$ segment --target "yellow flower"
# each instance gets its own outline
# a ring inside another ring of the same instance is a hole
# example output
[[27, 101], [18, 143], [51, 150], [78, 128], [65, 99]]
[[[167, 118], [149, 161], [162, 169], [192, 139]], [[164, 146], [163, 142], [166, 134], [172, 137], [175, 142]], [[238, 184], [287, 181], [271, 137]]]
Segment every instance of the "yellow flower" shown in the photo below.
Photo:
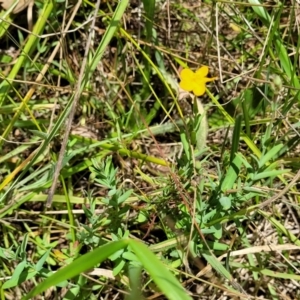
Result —
[[203, 66], [195, 72], [189, 69], [183, 69], [180, 74], [181, 81], [179, 85], [184, 90], [188, 92], [192, 92], [197, 96], [202, 96], [205, 92], [205, 83], [213, 81], [217, 79], [217, 77], [209, 78], [205, 77], [207, 76], [209, 70], [207, 66]]

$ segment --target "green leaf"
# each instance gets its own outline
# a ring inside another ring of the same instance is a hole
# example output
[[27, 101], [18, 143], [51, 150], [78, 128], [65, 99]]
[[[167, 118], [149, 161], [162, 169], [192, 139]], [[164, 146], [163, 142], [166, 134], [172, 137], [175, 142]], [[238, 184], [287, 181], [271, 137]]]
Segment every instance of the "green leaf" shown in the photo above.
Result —
[[43, 265], [49, 256], [51, 251], [50, 249], [46, 251], [42, 256], [37, 263], [35, 267], [35, 270], [38, 272], [42, 269]]
[[126, 298], [126, 300], [130, 300], [143, 299], [141, 292], [141, 283], [142, 273], [141, 275], [142, 270], [141, 266], [129, 265], [128, 270], [130, 282], [130, 286], [131, 290], [129, 295]]
[[27, 262], [28, 261], [24, 260], [23, 261], [19, 263], [15, 269], [13, 274], [11, 278], [3, 284], [2, 288], [5, 289], [11, 288], [17, 286], [20, 282], [20, 278], [23, 271], [24, 271], [27, 266]]
[[118, 204], [121, 204], [129, 198], [133, 191], [132, 189], [131, 189], [127, 191], [122, 195], [118, 198]]
[[82, 256], [74, 261], [70, 264], [62, 268], [35, 287], [29, 294], [22, 298], [24, 300], [30, 299], [35, 296], [41, 293], [47, 289], [53, 286], [57, 285], [65, 280], [72, 278], [94, 267], [101, 262], [106, 259], [111, 255], [121, 249], [124, 249], [127, 245], [129, 241], [123, 240], [119, 240], [121, 241], [112, 242], [98, 248], [93, 251]]
[[117, 261], [116, 259], [116, 264], [113, 269], [113, 275], [116, 276], [122, 271], [126, 263], [126, 261], [122, 259], [118, 259]]
[[212, 230], [213, 228], [213, 232], [212, 233], [215, 238], [215, 239], [219, 240], [222, 237], [223, 233], [222, 227], [221, 224], [214, 224], [216, 225], [212, 225], [211, 228]]
[[235, 156], [234, 160], [232, 162], [226, 175], [221, 184], [221, 189], [224, 193], [225, 192], [228, 190], [233, 188], [235, 182], [238, 177], [242, 163], [240, 156]]
[[222, 196], [219, 201], [220, 203], [220, 204], [224, 210], [227, 210], [231, 208], [231, 198], [226, 196]]
[[265, 178], [273, 177], [287, 173], [288, 173], [292, 170], [286, 169], [282, 170], [278, 170], [268, 171], [257, 174], [255, 174], [252, 178], [253, 181], [257, 181], [262, 179]]
[[135, 253], [138, 258], [146, 270], [147, 270], [151, 277], [160, 289], [165, 295], [168, 299], [175, 300], [190, 300], [192, 299], [177, 280], [170, 272], [145, 245], [141, 243], [134, 240], [129, 240], [129, 244], [131, 248]]
[[259, 0], [249, 0], [249, 3], [254, 5], [252, 7], [252, 8], [257, 15], [266, 23], [269, 24], [271, 20], [270, 16], [269, 15], [265, 9], [262, 5]]
[[196, 147], [198, 151], [201, 151], [206, 145], [207, 138], [208, 132], [208, 128], [206, 112], [200, 99], [195, 97], [194, 103], [195, 119], [195, 131]]
[[232, 163], [232, 162], [235, 157], [238, 150], [240, 138], [241, 129], [242, 117], [241, 115], [238, 115], [236, 118], [233, 132], [231, 150], [230, 159], [230, 163]]
[[146, 29], [146, 38], [149, 43], [152, 43], [152, 33], [154, 21], [155, 5], [155, 0], [142, 0], [146, 17], [146, 21], [145, 25]]
[[278, 152], [282, 149], [283, 145], [284, 144], [279, 144], [275, 146], [264, 155], [260, 158], [259, 163], [259, 168], [263, 167], [266, 164], [273, 158], [275, 157]]
[[206, 260], [212, 267], [215, 270], [225, 278], [229, 280], [231, 283], [233, 280], [233, 279], [231, 275], [217, 258], [208, 251], [206, 250], [205, 250], [202, 252], [201, 253]]
[[184, 151], [185, 154], [188, 161], [189, 159], [189, 162], [192, 158], [190, 145], [187, 138], [186, 133], [182, 130], [181, 129], [180, 136], [180, 137]]

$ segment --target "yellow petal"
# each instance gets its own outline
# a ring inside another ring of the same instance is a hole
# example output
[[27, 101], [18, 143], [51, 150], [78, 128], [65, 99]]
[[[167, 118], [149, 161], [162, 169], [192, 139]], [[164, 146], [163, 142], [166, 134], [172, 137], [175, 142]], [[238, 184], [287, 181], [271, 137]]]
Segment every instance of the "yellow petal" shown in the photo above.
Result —
[[202, 84], [198, 84], [194, 86], [193, 93], [197, 96], [202, 96], [205, 92], [205, 85], [203, 82]]
[[211, 82], [216, 80], [217, 79], [219, 78], [217, 77], [209, 78], [205, 77], [207, 78], [203, 78], [202, 81], [204, 81], [206, 83], [207, 82]]
[[206, 77], [208, 75], [209, 69], [207, 66], [202, 66], [201, 68], [196, 71], [196, 75], [197, 79], [200, 78]]
[[235, 31], [235, 32], [240, 33], [241, 32], [241, 28], [234, 23], [230, 23], [229, 26], [229, 27]]
[[195, 73], [192, 70], [188, 69], [183, 69], [180, 74], [180, 78], [183, 80], [191, 80], [195, 77]]
[[190, 80], [188, 80], [184, 79], [186, 80], [182, 80], [179, 85], [181, 89], [182, 88], [184, 90], [188, 92], [192, 91], [194, 86], [192, 81]]

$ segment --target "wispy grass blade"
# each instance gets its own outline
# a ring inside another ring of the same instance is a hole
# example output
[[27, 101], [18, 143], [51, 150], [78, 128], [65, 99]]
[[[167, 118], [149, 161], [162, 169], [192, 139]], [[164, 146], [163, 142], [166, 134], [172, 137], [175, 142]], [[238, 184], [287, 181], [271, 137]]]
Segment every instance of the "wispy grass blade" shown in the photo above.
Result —
[[[300, 88], [300, 84], [297, 76], [296, 77], [295, 69], [290, 59], [286, 48], [284, 45], [280, 36], [276, 31], [274, 34], [274, 38], [273, 40], [276, 51], [283, 69], [291, 82], [295, 88], [299, 89]], [[265, 25], [268, 28], [273, 25], [271, 22], [271, 18], [270, 16], [259, 0], [248, 0], [250, 4], [255, 4], [251, 7], [257, 15], [258, 15]]]
[[[101, 59], [106, 47], [114, 35], [119, 25], [119, 22], [128, 4], [128, 0], [120, 1], [105, 33], [92, 59], [90, 64], [89, 69], [85, 74], [83, 82], [79, 85], [81, 93], [92, 75], [98, 64]], [[41, 154], [42, 155], [46, 148], [51, 142], [53, 138], [63, 126], [69, 113], [71, 107], [74, 99], [74, 93], [69, 100], [63, 111], [60, 115], [45, 141], [42, 144], [36, 152], [34, 156], [26, 166], [22, 172], [19, 176], [18, 180], [20, 180], [28, 171]], [[1, 88], [0, 84], [0, 103], [1, 101], [1, 92], [3, 97], [7, 91], [9, 84], [6, 82]], [[15, 76], [16, 72], [20, 69], [16, 69], [12, 74]], [[50, 14], [51, 9], [45, 10]], [[0, 139], [0, 146], [3, 141], [4, 140]], [[44, 15], [44, 19], [44, 23], [46, 19]], [[52, 10], [53, 6], [50, 6]], [[43, 27], [40, 26], [39, 29]], [[33, 39], [32, 43], [35, 41]], [[18, 181], [16, 180], [14, 184]]]
[[[33, 29], [33, 34], [29, 38], [16, 62], [7, 77], [1, 79], [3, 79], [0, 85], [0, 108], [4, 104], [7, 97], [9, 91], [13, 84], [13, 81], [26, 61], [30, 57], [30, 53], [35, 49], [38, 36], [42, 33], [48, 19], [53, 9], [53, 1], [45, 1], [42, 12], [37, 22]], [[30, 99], [28, 98], [23, 102], [21, 108], [17, 111], [9, 125], [6, 128], [2, 135], [2, 138], [6, 138], [11, 131], [14, 124], [18, 119], [21, 113], [27, 104]], [[0, 139], [0, 148], [3, 143], [3, 139]]]

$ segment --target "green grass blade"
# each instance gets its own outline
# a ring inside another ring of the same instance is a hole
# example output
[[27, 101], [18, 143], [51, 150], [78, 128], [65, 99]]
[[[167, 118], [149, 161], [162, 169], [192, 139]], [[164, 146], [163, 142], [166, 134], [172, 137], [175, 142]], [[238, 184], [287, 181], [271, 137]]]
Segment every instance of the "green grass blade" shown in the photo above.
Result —
[[146, 16], [146, 21], [145, 25], [146, 29], [146, 33], [147, 41], [150, 42], [151, 42], [152, 38], [152, 34], [154, 18], [155, 6], [155, 0], [142, 0], [143, 3]]
[[243, 117], [244, 115], [245, 128], [247, 136], [249, 136], [250, 139], [251, 137], [250, 123], [250, 119], [249, 112], [250, 114], [249, 108], [249, 104], [253, 102], [253, 93], [251, 89], [246, 89], [244, 93], [244, 100], [242, 101]]
[[109, 26], [105, 32], [105, 33], [95, 53], [94, 57], [93, 57], [90, 65], [90, 69], [88, 73], [88, 78], [85, 78], [86, 83], [88, 81], [91, 75], [97, 67], [102, 57], [107, 46], [110, 42], [114, 35], [118, 27], [120, 21], [128, 4], [129, 0], [121, 0], [123, 1], [119, 1], [119, 3], [110, 22]]
[[138, 258], [162, 292], [165, 294], [168, 299], [175, 300], [188, 300], [192, 299], [187, 293], [178, 281], [147, 247], [143, 244], [134, 240], [130, 240], [129, 244], [131, 248], [135, 253]]
[[230, 159], [231, 164], [232, 162], [235, 157], [237, 152], [238, 152], [240, 137], [241, 130], [242, 116], [240, 115], [239, 114], [236, 118], [233, 132], [232, 141]]
[[272, 215], [261, 210], [258, 210], [259, 213], [263, 216], [278, 230], [287, 237], [293, 243], [298, 246], [300, 246], [300, 241], [291, 231], [286, 228], [284, 224], [282, 224], [272, 216]]
[[218, 259], [209, 252], [207, 251], [203, 251], [202, 254], [203, 256], [206, 260], [212, 267], [215, 270], [225, 278], [229, 280], [231, 282], [233, 282], [233, 279], [231, 275], [222, 264]]
[[283, 148], [283, 144], [279, 144], [275, 146], [264, 155], [263, 155], [259, 161], [259, 168], [263, 167], [265, 165], [271, 160], [275, 157], [276, 157], [276, 154]]
[[43, 292], [47, 289], [75, 276], [81, 274], [81, 273], [90, 269], [121, 249], [125, 248], [127, 245], [127, 240], [120, 240], [118, 241], [112, 242], [98, 248], [93, 251], [82, 256], [74, 261], [70, 264], [60, 269], [55, 273], [46, 279], [32, 290], [29, 294], [24, 297], [23, 296], [23, 300], [31, 299], [33, 297]]
[[233, 160], [221, 184], [221, 190], [224, 192], [234, 187], [234, 184], [239, 175], [242, 164], [242, 160], [240, 156], [237, 155]]

